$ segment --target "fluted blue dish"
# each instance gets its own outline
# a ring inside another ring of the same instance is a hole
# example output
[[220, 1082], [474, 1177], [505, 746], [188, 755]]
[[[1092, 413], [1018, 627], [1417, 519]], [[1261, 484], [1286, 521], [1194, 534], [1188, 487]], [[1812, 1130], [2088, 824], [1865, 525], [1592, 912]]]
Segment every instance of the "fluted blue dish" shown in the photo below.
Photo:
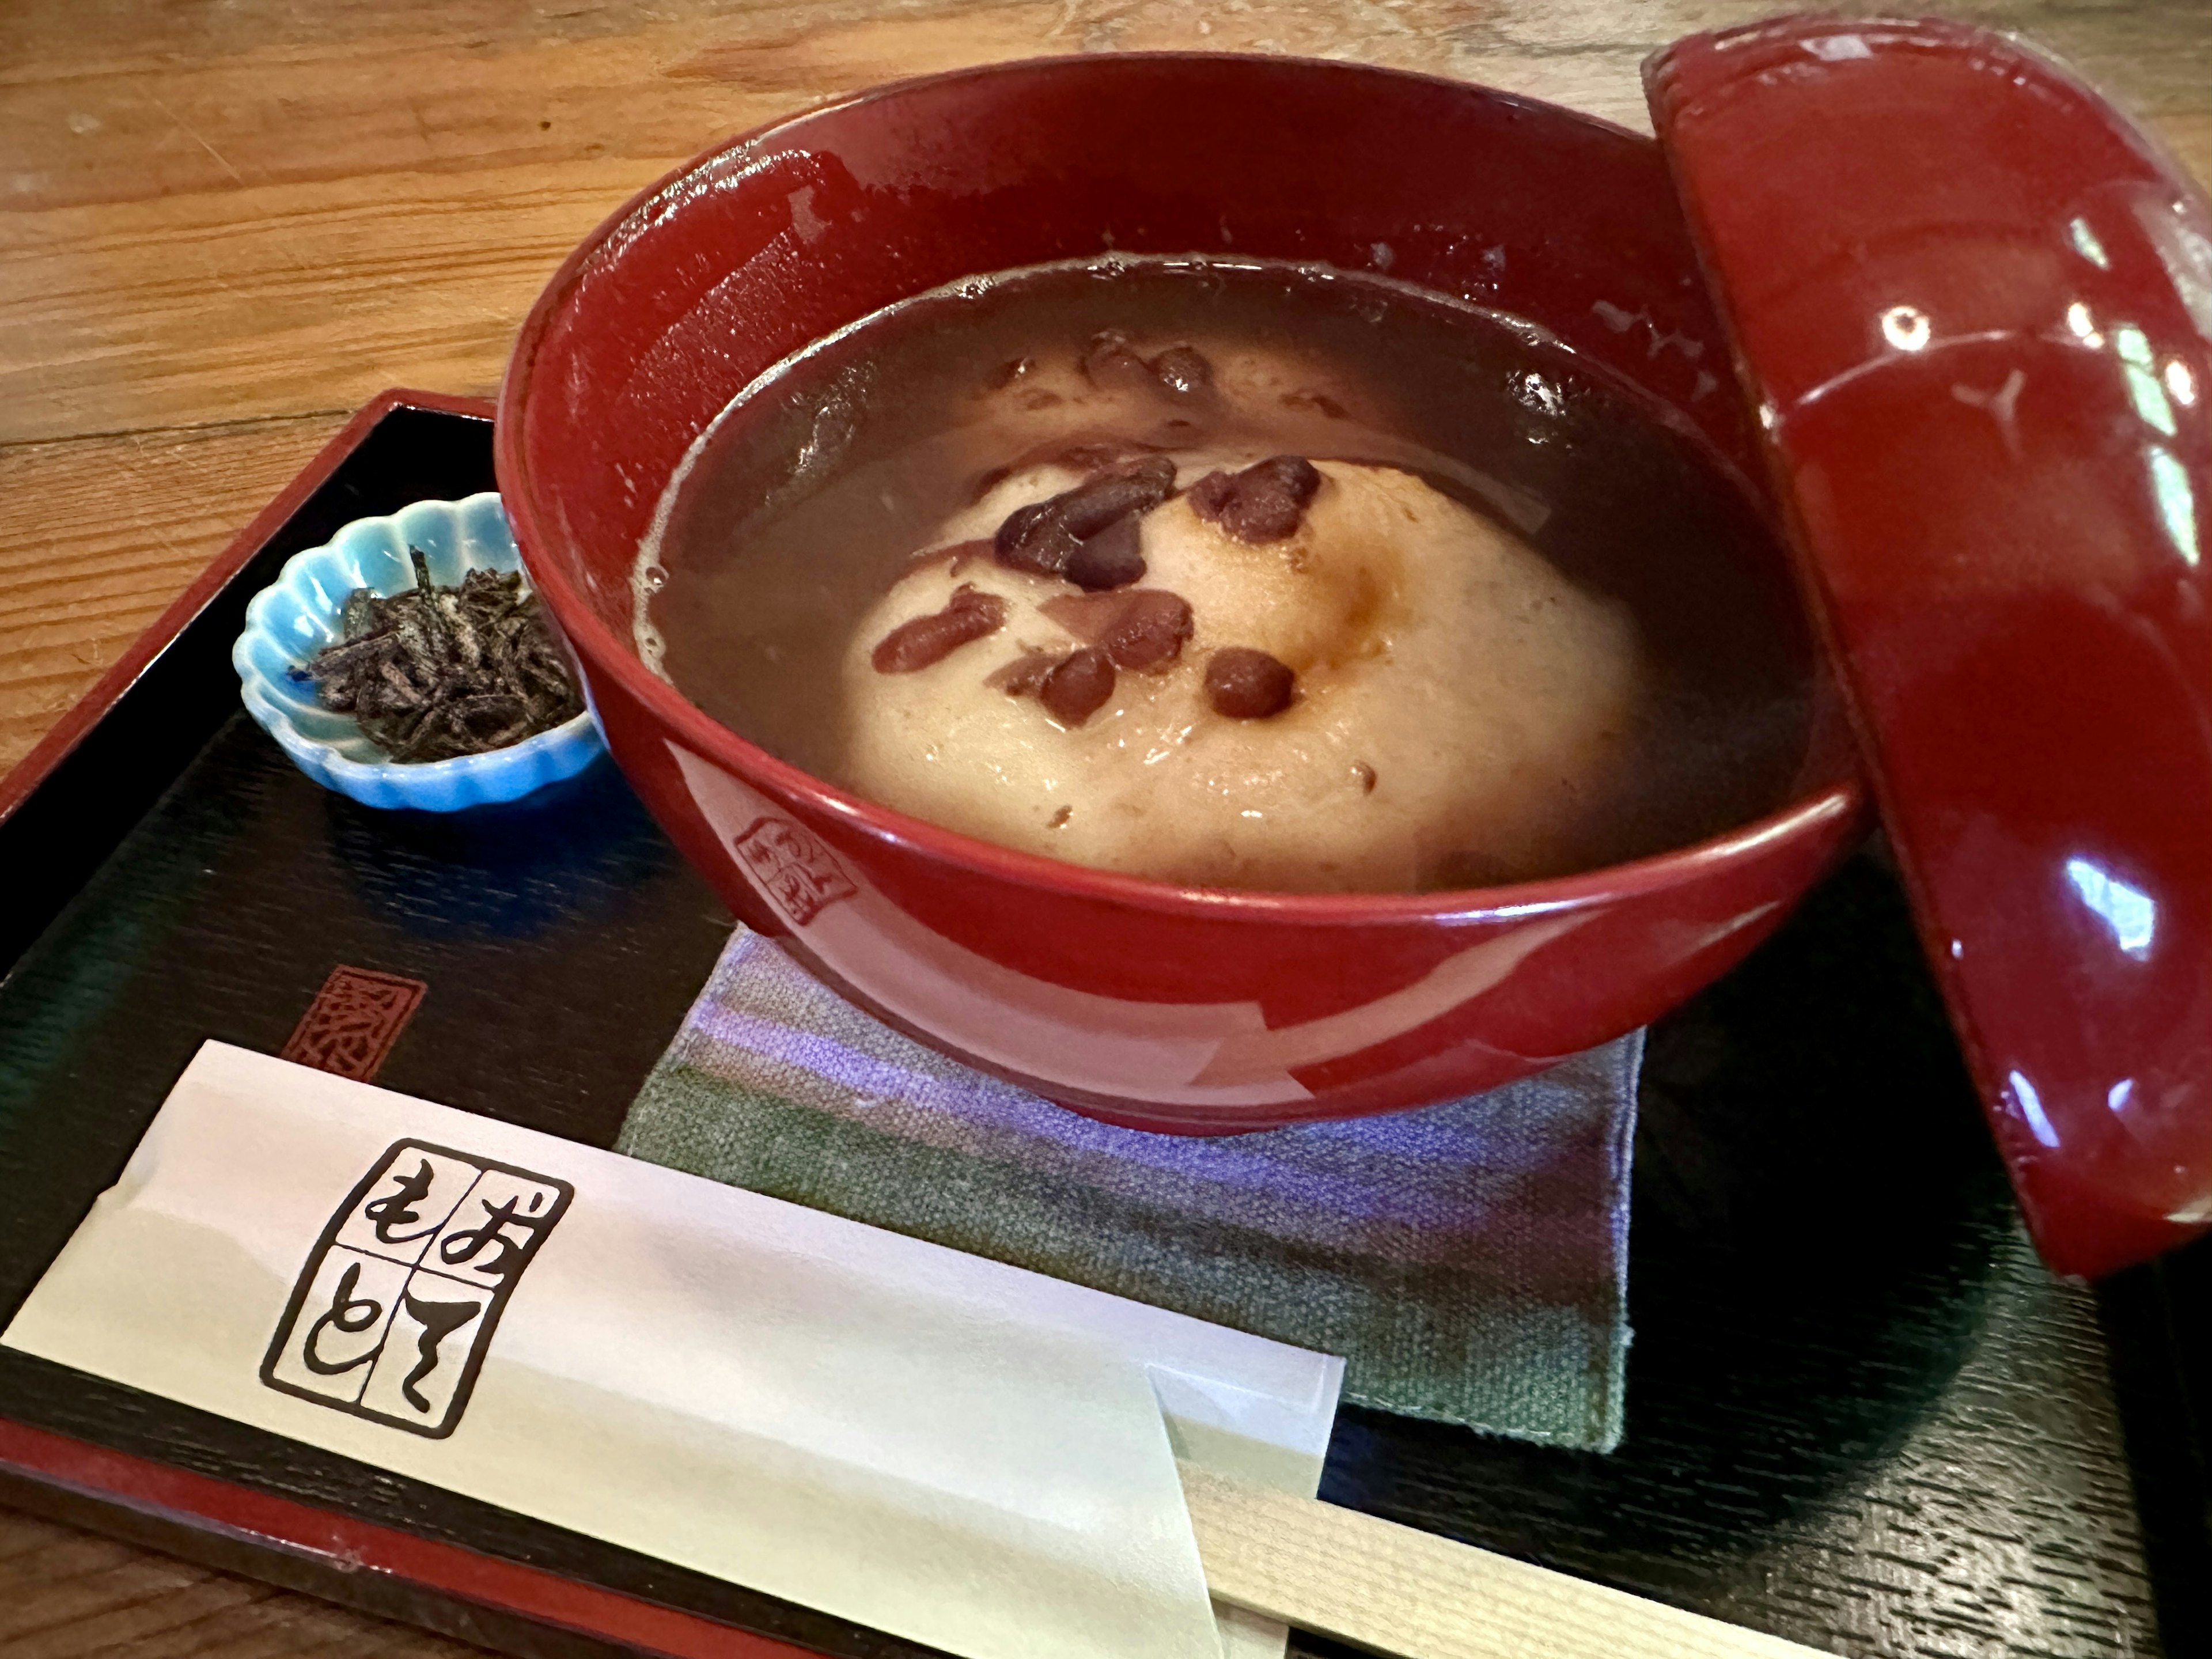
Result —
[[519, 571], [521, 561], [496, 492], [484, 492], [458, 501], [423, 501], [387, 516], [355, 520], [325, 544], [293, 556], [275, 583], [254, 597], [231, 656], [247, 711], [309, 777], [367, 805], [442, 811], [512, 800], [582, 769], [602, 751], [602, 741], [588, 712], [520, 743], [483, 754], [412, 764], [393, 762], [364, 733], [353, 718], [322, 708], [312, 683], [292, 676], [322, 647], [342, 639], [342, 612], [349, 593], [363, 586], [387, 598], [415, 586], [409, 547], [423, 553], [434, 583], [457, 585], [470, 568]]

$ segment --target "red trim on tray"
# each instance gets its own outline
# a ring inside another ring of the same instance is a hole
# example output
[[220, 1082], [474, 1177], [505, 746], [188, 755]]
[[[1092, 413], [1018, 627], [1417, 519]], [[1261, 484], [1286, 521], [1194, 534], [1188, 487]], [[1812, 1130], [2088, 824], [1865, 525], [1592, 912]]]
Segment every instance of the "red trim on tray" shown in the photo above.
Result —
[[[327, 1564], [335, 1572], [374, 1572], [441, 1597], [673, 1659], [808, 1659], [814, 1650], [453, 1544], [436, 1541], [0, 1417], [0, 1470], [100, 1503], [236, 1538], [263, 1549]], [[386, 414], [403, 407], [488, 419], [495, 412], [490, 400], [394, 387], [369, 400], [184, 591], [0, 782], [0, 822], [23, 803], [180, 633], [356, 449]]]
[[326, 1562], [336, 1571], [382, 1573], [401, 1583], [502, 1613], [673, 1659], [813, 1659], [812, 1650], [523, 1565], [370, 1523], [201, 1474], [0, 1419], [0, 1468], [31, 1480], [209, 1530], [227, 1532], [263, 1548]]
[[311, 462], [248, 524], [16, 765], [0, 779], [0, 823], [9, 817], [207, 604], [260, 551], [266, 542], [328, 478], [386, 415], [399, 406], [490, 419], [496, 410], [492, 400], [392, 387], [374, 397], [327, 442]]

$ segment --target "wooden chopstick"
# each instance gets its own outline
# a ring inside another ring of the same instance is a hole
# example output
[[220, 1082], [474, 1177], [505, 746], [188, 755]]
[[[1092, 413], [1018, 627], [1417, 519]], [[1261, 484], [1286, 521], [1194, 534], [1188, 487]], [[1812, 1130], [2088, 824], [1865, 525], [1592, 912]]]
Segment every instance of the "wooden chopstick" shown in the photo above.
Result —
[[1209, 1589], [1217, 1601], [1400, 1659], [1818, 1659], [1812, 1649], [1336, 1506], [1233, 1480], [1185, 1462], [1178, 1467]]

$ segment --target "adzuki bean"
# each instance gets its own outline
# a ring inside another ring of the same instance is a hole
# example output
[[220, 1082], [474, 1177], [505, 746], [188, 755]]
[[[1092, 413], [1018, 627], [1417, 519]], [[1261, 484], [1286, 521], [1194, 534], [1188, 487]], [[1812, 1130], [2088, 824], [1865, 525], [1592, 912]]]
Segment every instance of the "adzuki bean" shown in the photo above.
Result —
[[1127, 335], [1117, 330], [1107, 330], [1094, 337], [1080, 356], [1078, 366], [1088, 381], [1104, 390], [1121, 389], [1158, 392], [1179, 400], [1210, 392], [1212, 382], [1211, 362], [1194, 347], [1186, 343], [1168, 348], [1147, 361], [1133, 349]]
[[1231, 647], [1215, 650], [1208, 659], [1204, 683], [1209, 702], [1216, 713], [1236, 719], [1262, 719], [1276, 714], [1290, 705], [1297, 693], [1295, 672], [1267, 653], [1249, 647]]
[[1148, 366], [1153, 376], [1164, 390], [1175, 396], [1183, 398], [1197, 396], [1211, 390], [1212, 380], [1210, 362], [1195, 348], [1186, 344], [1170, 348], [1151, 359]]
[[963, 584], [940, 611], [911, 619], [896, 628], [872, 649], [871, 664], [879, 673], [914, 672], [941, 660], [959, 647], [996, 632], [1004, 624], [1006, 610], [1005, 599]]
[[1103, 389], [1150, 387], [1152, 383], [1152, 371], [1144, 359], [1131, 348], [1127, 336], [1118, 330], [1107, 330], [1092, 337], [1079, 359], [1079, 368], [1087, 380]]
[[1011, 696], [1033, 696], [1039, 690], [1047, 676], [1063, 659], [1060, 655], [1032, 648], [1024, 651], [1023, 655], [1001, 665], [985, 678], [986, 686], [1002, 690]]
[[1017, 509], [1001, 524], [994, 538], [994, 554], [1002, 565], [1042, 575], [1063, 576], [1080, 544], [1125, 517], [1142, 514], [1164, 501], [1174, 487], [1176, 464], [1165, 456], [1155, 456], [1096, 477], [1048, 500]]
[[1140, 532], [1139, 514], [1129, 513], [1078, 544], [1063, 569], [1065, 577], [1090, 592], [1125, 587], [1143, 577], [1147, 568], [1140, 552]]
[[1118, 668], [1140, 672], [1159, 672], [1176, 661], [1194, 629], [1191, 606], [1180, 596], [1163, 589], [1147, 589], [1131, 593], [1129, 607], [1104, 632], [1097, 643]]
[[1038, 691], [1040, 701], [1056, 720], [1069, 727], [1079, 726], [1111, 696], [1116, 678], [1115, 667], [1103, 650], [1085, 647], [1071, 654], [1045, 675]]
[[1297, 456], [1282, 455], [1267, 459], [1234, 474], [1218, 471], [1206, 475], [1191, 486], [1187, 496], [1198, 516], [1216, 524], [1241, 542], [1258, 544], [1283, 539], [1296, 532], [1306, 506], [1322, 483], [1322, 476], [1310, 461]]
[[1065, 594], [1047, 600], [1039, 608], [1043, 615], [1084, 641], [1104, 650], [1118, 669], [1154, 672], [1173, 663], [1194, 630], [1192, 607], [1180, 596], [1164, 589], [1146, 588], [1109, 593]]

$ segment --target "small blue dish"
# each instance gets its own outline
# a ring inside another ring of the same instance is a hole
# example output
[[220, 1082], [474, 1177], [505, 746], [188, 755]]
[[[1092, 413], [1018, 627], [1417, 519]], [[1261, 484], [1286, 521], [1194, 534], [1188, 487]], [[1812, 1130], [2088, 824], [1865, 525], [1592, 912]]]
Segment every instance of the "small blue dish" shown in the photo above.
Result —
[[298, 553], [288, 562], [276, 583], [253, 597], [231, 657], [248, 712], [309, 777], [367, 805], [445, 811], [511, 800], [581, 770], [602, 751], [603, 743], [588, 712], [520, 743], [483, 754], [419, 763], [393, 763], [350, 717], [322, 708], [312, 683], [291, 675], [325, 646], [342, 640], [342, 610], [349, 593], [362, 586], [386, 598], [415, 586], [409, 548], [421, 550], [436, 585], [456, 585], [471, 568], [516, 572], [521, 562], [497, 492], [484, 492], [458, 501], [419, 501], [393, 515], [358, 520], [343, 527], [327, 544]]

